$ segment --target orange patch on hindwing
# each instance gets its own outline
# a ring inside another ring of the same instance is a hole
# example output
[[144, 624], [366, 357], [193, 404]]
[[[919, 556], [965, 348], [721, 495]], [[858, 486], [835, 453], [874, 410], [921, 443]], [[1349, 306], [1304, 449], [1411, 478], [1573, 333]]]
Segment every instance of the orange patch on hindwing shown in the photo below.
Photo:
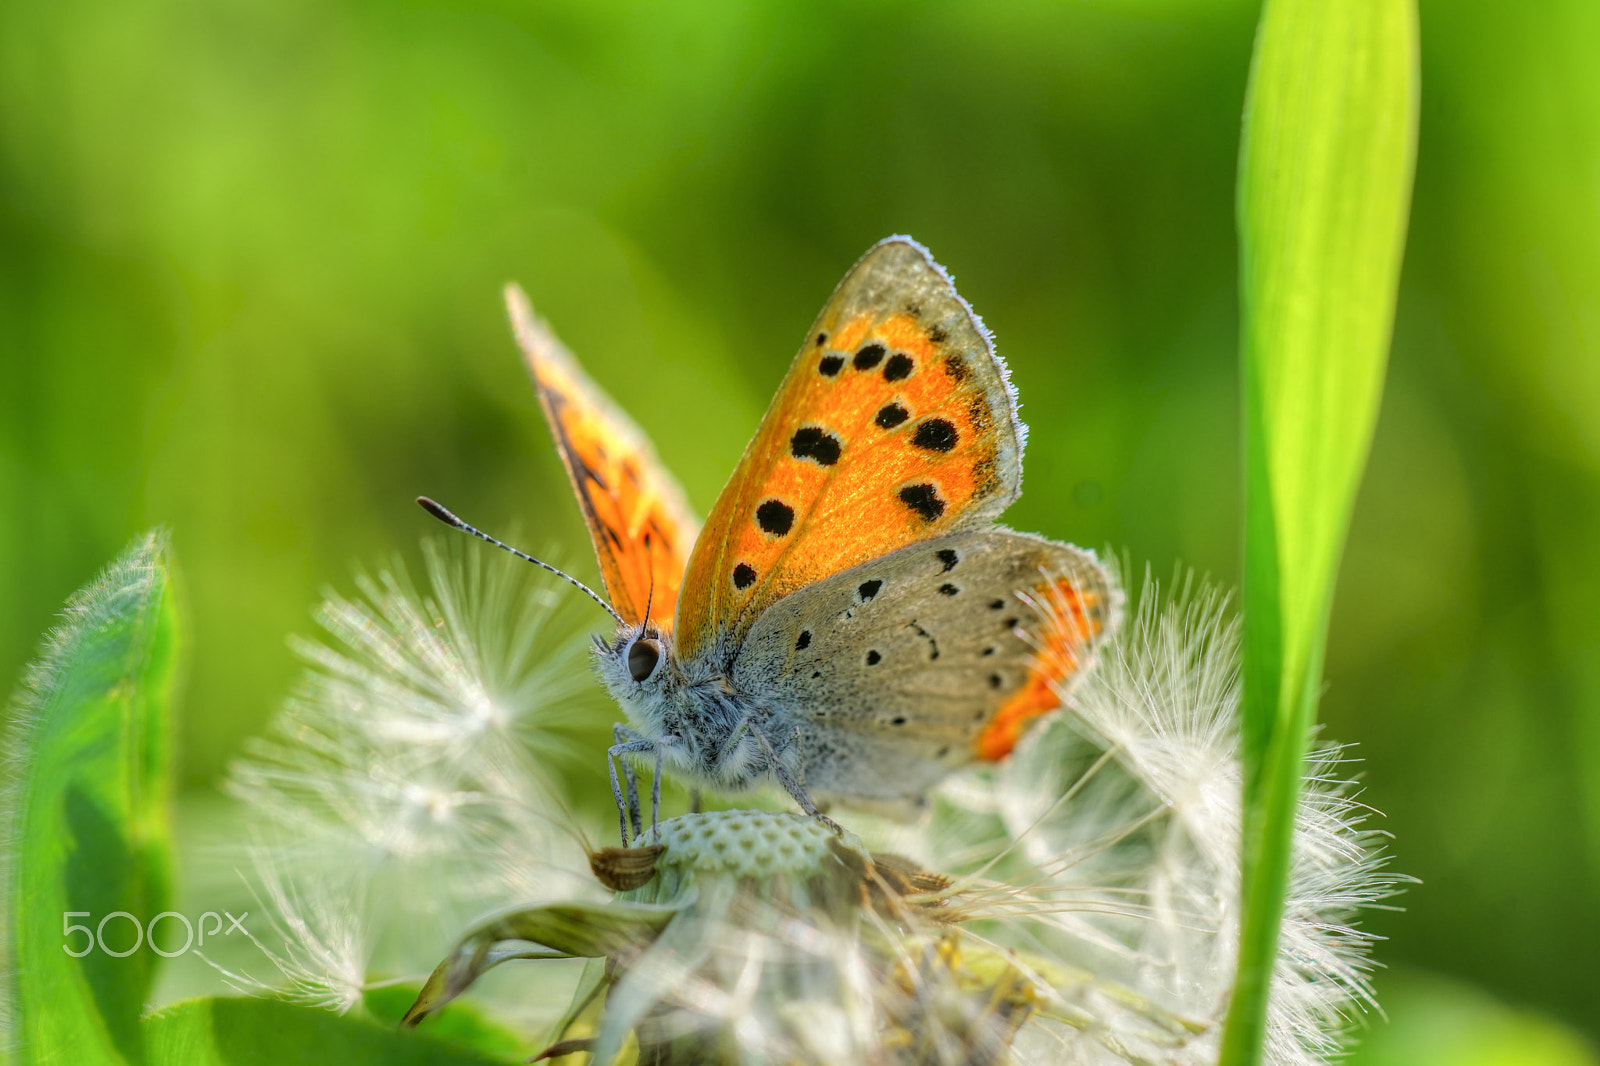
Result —
[[1099, 593], [1079, 589], [1071, 580], [1063, 579], [1034, 591], [1032, 597], [1047, 619], [1029, 673], [1017, 691], [1005, 701], [974, 741], [974, 751], [978, 758], [995, 762], [1011, 753], [1030, 721], [1060, 705], [1060, 688], [1082, 668], [1085, 650], [1091, 648], [1103, 631], [1104, 605]]

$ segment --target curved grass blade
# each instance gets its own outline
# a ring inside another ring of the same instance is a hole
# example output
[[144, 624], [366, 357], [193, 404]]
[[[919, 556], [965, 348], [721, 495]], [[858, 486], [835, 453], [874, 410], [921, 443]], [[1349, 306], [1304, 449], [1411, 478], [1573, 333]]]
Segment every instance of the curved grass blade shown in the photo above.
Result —
[[1237, 203], [1241, 262], [1242, 364], [1245, 452], [1244, 671], [1243, 750], [1245, 764], [1244, 913], [1236, 984], [1220, 1056], [1224, 1064], [1255, 1063], [1260, 1057], [1304, 760], [1322, 679], [1322, 655], [1338, 563], [1376, 417], [1392, 328], [1414, 163], [1417, 107], [1417, 18], [1413, 0], [1267, 0], [1258, 31], [1246, 103]]
[[147, 1061], [138, 1023], [158, 956], [145, 945], [118, 957], [153, 917], [165, 910], [169, 894], [168, 723], [179, 639], [168, 575], [166, 537], [154, 532], [135, 542], [92, 583], [73, 596], [13, 703], [8, 753], [5, 823], [10, 848], [4, 893], [8, 986], [5, 997], [21, 1061], [140, 1063]]

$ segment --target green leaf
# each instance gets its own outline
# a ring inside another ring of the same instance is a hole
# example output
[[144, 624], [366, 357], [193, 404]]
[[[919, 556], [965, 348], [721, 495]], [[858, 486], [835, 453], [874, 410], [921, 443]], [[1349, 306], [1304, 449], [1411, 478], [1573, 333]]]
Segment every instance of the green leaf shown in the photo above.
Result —
[[1246, 102], [1237, 202], [1241, 261], [1242, 363], [1245, 448], [1244, 675], [1243, 752], [1245, 762], [1244, 905], [1238, 974], [1224, 1038], [1223, 1063], [1250, 1063], [1259, 1059], [1306, 749], [1315, 719], [1329, 609], [1348, 522], [1376, 417], [1391, 334], [1414, 162], [1417, 103], [1417, 23], [1413, 0], [1267, 0], [1259, 27]]
[[[470, 1047], [486, 1053], [516, 1061], [525, 1059], [530, 1051], [528, 1039], [498, 1023], [472, 1004], [459, 1000], [432, 1014], [425, 1031], [431, 1038]], [[394, 1028], [399, 1026], [408, 1009], [421, 993], [421, 985], [413, 982], [366, 989], [362, 997], [363, 1005], [373, 1018]]]
[[[14, 703], [9, 743], [11, 788], [5, 810], [7, 837], [16, 842], [4, 889], [5, 925], [10, 927], [8, 1000], [21, 1061], [58, 1061], [78, 1064], [146, 1062], [138, 1021], [158, 957], [146, 943], [122, 958], [108, 953], [99, 942], [79, 958], [66, 951], [81, 952], [96, 931], [113, 951], [124, 951], [166, 906], [169, 898], [168, 727], [179, 638], [169, 581], [165, 536], [155, 532], [140, 539], [67, 604], [61, 625], [49, 636]], [[90, 932], [63, 933], [68, 924], [84, 925]]]
[[150, 1061], [165, 1066], [277, 1066], [294, 1063], [316, 1066], [472, 1066], [518, 1060], [498, 1058], [423, 1035], [398, 1031], [367, 1021], [272, 1000], [235, 998], [218, 998], [186, 1001], [152, 1014], [144, 1023]]

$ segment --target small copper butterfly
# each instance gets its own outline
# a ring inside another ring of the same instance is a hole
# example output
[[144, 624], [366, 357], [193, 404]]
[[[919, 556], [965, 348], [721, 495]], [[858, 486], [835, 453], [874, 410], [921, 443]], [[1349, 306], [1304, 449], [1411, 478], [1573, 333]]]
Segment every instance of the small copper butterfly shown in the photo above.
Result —
[[[805, 811], [823, 818], [817, 804], [835, 801], [902, 814], [954, 768], [1007, 755], [1030, 720], [1052, 709], [1115, 625], [1120, 595], [1093, 552], [995, 526], [999, 514], [1019, 496], [1025, 432], [1007, 370], [982, 324], [923, 246], [900, 235], [875, 244], [850, 270], [823, 309], [703, 529], [641, 431], [589, 380], [514, 285], [506, 291], [511, 320], [594, 544], [617, 631], [610, 641], [595, 638], [597, 672], [628, 718], [616, 727], [611, 780], [621, 814], [625, 806], [614, 759], [646, 753], [667, 769], [696, 785], [733, 793], [775, 778]], [[640, 824], [631, 768], [626, 765], [635, 834]], [[423, 502], [437, 516], [477, 533], [434, 503]]]

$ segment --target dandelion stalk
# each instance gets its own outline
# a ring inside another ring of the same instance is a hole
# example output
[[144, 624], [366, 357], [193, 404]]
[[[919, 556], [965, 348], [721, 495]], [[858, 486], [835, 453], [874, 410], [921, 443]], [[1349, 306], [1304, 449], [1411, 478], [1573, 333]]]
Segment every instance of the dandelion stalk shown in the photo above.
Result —
[[1338, 562], [1377, 412], [1392, 325], [1414, 161], [1417, 101], [1417, 23], [1413, 0], [1268, 0], [1261, 19], [1247, 96], [1238, 188], [1245, 432], [1244, 702], [1242, 727], [1245, 805], [1243, 866], [1245, 914], [1222, 1061], [1232, 1066], [1258, 1062], [1262, 1054], [1306, 755], [1322, 679], [1322, 656]]

